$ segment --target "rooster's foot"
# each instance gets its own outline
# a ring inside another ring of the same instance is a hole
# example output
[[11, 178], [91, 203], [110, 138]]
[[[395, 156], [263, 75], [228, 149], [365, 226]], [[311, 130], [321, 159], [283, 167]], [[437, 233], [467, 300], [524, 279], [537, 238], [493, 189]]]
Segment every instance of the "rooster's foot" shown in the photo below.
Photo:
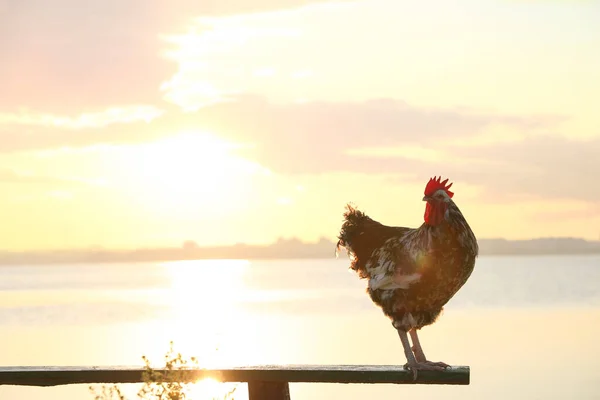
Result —
[[419, 370], [424, 371], [443, 371], [450, 366], [442, 362], [436, 362], [426, 361], [424, 362], [407, 363], [404, 365], [404, 369], [412, 370], [414, 379], [415, 381], [417, 378], [417, 374]]

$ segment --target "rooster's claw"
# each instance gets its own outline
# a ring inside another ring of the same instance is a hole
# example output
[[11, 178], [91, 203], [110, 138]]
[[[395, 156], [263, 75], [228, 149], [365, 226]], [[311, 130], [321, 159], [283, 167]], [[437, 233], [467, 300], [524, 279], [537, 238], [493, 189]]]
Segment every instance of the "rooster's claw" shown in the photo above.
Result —
[[413, 373], [413, 378], [416, 382], [419, 369], [420, 371], [443, 371], [450, 367], [450, 366], [442, 362], [435, 362], [428, 361], [424, 362], [419, 362], [411, 364], [412, 363], [407, 363], [404, 365], [404, 369], [411, 370]]

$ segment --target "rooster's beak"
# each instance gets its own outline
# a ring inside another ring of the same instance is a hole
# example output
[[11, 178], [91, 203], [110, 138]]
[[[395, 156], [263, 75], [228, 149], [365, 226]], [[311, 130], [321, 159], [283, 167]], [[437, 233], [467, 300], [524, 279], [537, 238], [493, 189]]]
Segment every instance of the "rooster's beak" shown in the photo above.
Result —
[[428, 201], [432, 198], [428, 196], [424, 196], [422, 200], [424, 201]]

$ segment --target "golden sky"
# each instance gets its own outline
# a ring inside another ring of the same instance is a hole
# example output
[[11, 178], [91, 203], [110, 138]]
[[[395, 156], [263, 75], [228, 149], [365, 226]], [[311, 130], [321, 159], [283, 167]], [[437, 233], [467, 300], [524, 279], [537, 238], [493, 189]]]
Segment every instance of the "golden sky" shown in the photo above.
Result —
[[36, 1], [0, 0], [0, 248], [14, 250], [103, 246], [111, 248], [174, 245], [193, 239], [202, 245], [270, 242], [281, 236], [313, 240], [323, 236], [333, 240], [338, 232], [345, 202], [352, 201], [378, 221], [392, 225], [417, 226], [423, 222], [422, 193], [428, 178], [440, 174], [454, 182], [455, 199], [479, 238], [502, 237], [511, 239], [568, 235], [596, 240], [600, 233], [600, 112], [600, 3], [595, 1], [525, 0], [408, 1], [398, 0], [324, 1], [315, 0], [123, 1], [83, 2], [78, 0]]

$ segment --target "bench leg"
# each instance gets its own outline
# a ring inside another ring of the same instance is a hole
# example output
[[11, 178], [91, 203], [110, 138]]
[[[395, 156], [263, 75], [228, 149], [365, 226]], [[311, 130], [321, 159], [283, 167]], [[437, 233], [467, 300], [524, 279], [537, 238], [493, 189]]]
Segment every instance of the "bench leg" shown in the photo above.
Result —
[[260, 381], [256, 382], [249, 382], [248, 385], [249, 400], [290, 400], [289, 385], [287, 382], [267, 382]]

